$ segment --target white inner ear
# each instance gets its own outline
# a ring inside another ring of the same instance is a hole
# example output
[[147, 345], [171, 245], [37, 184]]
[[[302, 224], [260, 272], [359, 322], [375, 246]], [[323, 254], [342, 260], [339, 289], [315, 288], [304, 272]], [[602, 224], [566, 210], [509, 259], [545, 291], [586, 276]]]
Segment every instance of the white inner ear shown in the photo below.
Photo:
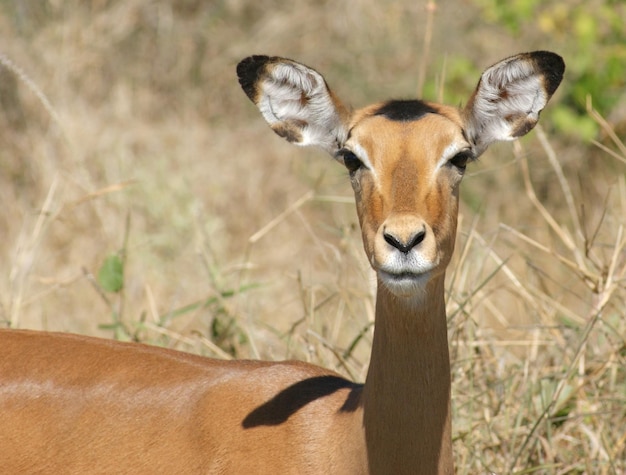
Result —
[[515, 140], [516, 129], [524, 122], [530, 125], [529, 130], [537, 122], [540, 112], [545, 106], [549, 98], [545, 90], [543, 77], [537, 73], [533, 63], [526, 60], [514, 59], [497, 64], [484, 72], [474, 98], [470, 115], [470, 131], [480, 153], [492, 142], [502, 140]]
[[536, 118], [547, 102], [547, 96], [543, 89], [543, 78], [535, 73], [529, 63], [519, 61], [506, 68], [498, 68], [489, 70], [485, 72], [475, 107], [477, 114], [481, 115], [506, 117], [510, 114], [519, 114], [524, 113]]
[[287, 123], [298, 128], [303, 139], [294, 143], [304, 146], [312, 145], [321, 147], [333, 154], [338, 148], [337, 142], [343, 143], [346, 134], [340, 117], [323, 77], [317, 72], [297, 63], [289, 62], [274, 65], [268, 78], [264, 80], [261, 87], [262, 95], [257, 105], [265, 119], [272, 125], [279, 123]]

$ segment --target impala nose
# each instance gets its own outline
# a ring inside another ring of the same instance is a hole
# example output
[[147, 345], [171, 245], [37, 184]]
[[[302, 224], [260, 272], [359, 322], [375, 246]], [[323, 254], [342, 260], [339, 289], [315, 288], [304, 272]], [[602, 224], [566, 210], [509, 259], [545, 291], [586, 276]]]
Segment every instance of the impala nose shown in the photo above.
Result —
[[416, 232], [410, 234], [404, 239], [397, 236], [387, 230], [384, 231], [383, 236], [386, 242], [393, 247], [397, 249], [401, 252], [405, 254], [409, 252], [415, 247], [419, 245], [424, 239], [426, 235], [426, 230], [423, 226], [422, 229]]

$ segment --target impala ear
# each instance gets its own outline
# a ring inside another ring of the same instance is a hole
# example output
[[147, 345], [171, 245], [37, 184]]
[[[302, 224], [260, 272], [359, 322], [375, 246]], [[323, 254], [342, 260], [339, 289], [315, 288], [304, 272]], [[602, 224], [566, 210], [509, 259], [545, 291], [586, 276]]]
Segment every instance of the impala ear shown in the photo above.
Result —
[[480, 154], [494, 141], [512, 140], [528, 133], [537, 123], [541, 112], [561, 82], [565, 67], [563, 59], [559, 55], [544, 51], [520, 54], [506, 59], [488, 68], [482, 75], [476, 89], [464, 111], [467, 135], [470, 141], [474, 144], [476, 156]]
[[284, 58], [263, 56], [251, 56], [241, 61], [236, 68], [240, 84], [246, 94], [257, 106], [265, 119], [278, 135], [297, 145], [306, 146], [310, 145], [319, 146], [333, 155], [341, 148], [346, 139], [348, 115], [347, 110], [329, 89], [323, 77], [316, 71], [301, 64]]

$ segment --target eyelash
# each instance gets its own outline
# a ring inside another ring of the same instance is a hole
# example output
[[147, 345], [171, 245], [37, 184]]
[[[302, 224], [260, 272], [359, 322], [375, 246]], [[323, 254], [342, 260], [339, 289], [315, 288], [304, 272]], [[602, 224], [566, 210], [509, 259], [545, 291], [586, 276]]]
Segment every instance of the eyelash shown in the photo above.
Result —
[[472, 160], [473, 156], [469, 150], [467, 150], [458, 153], [448, 161], [449, 164], [457, 168], [461, 172], [465, 171], [468, 162]]
[[338, 151], [338, 154], [342, 159], [344, 165], [348, 170], [351, 176], [352, 175], [357, 172], [360, 168], [365, 167], [363, 163], [352, 151], [345, 149]]

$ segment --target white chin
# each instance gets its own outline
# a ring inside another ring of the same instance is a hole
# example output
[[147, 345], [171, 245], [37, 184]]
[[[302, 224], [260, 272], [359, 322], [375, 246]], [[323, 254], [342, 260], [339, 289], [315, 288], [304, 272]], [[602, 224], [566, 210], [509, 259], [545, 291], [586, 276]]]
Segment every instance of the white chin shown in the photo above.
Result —
[[420, 273], [421, 274], [408, 273], [394, 274], [382, 271], [378, 271], [378, 275], [380, 280], [390, 292], [399, 297], [410, 297], [416, 294], [423, 292], [430, 277], [430, 272]]

